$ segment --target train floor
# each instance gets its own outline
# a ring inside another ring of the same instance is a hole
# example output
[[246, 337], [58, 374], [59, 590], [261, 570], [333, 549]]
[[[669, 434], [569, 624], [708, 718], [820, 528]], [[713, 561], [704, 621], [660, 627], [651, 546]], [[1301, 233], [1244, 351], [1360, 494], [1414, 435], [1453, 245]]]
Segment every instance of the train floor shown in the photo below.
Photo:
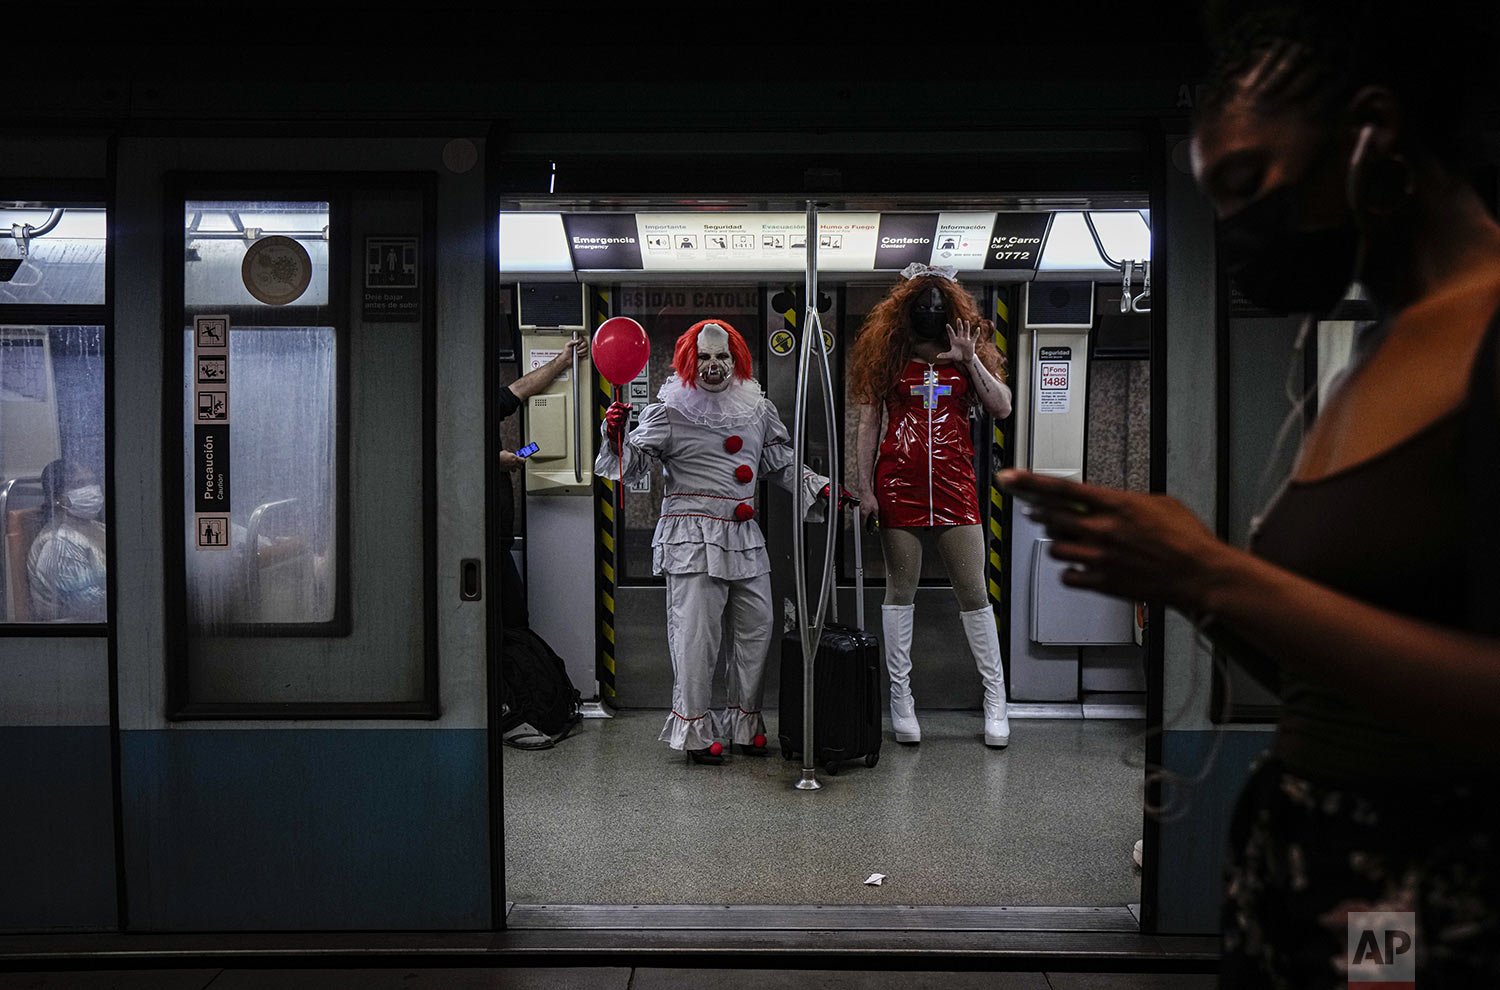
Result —
[[[724, 904], [1137, 906], [1141, 880], [1131, 852], [1141, 833], [1145, 722], [1135, 720], [1011, 718], [1011, 742], [1004, 751], [985, 748], [979, 712], [919, 712], [924, 741], [917, 747], [894, 744], [888, 726], [877, 767], [850, 764], [815, 792], [794, 790], [801, 762], [733, 755], [724, 766], [694, 766], [656, 740], [666, 712], [626, 709], [612, 719], [586, 720], [578, 732], [546, 751], [504, 750], [506, 899], [523, 904]], [[766, 717], [774, 740], [776, 714]]]

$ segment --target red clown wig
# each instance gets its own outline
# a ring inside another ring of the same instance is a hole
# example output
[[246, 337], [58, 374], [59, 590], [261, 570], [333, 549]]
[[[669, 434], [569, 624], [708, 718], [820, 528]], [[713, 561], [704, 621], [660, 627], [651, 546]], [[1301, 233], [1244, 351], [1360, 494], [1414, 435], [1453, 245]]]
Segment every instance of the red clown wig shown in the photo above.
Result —
[[748, 345], [740, 333], [727, 322], [721, 319], [707, 319], [693, 325], [678, 338], [674, 353], [674, 369], [679, 379], [688, 386], [696, 387], [698, 374], [697, 366], [698, 354], [697, 346], [699, 334], [704, 327], [711, 324], [719, 326], [726, 332], [729, 342], [729, 349], [734, 365], [733, 375], [737, 378], [748, 381], [753, 375], [752, 359]]

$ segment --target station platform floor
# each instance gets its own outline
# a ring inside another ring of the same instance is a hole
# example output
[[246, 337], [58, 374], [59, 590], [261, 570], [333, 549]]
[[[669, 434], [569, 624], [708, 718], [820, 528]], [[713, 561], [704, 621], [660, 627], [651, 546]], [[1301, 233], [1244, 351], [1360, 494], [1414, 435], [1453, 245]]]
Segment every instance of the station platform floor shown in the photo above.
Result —
[[1209, 990], [1217, 984], [1212, 974], [1081, 973], [1050, 971], [1024, 972], [851, 971], [805, 970], [723, 970], [629, 967], [537, 968], [390, 968], [372, 969], [160, 969], [53, 972], [0, 972], [0, 990], [319, 990], [630, 990], [678, 990], [710, 987], [717, 990], [959, 990]]
[[[979, 712], [919, 711], [924, 741], [918, 746], [897, 745], [887, 730], [876, 768], [853, 762], [832, 778], [820, 770], [822, 791], [796, 791], [801, 760], [784, 761], [775, 747], [775, 712], [767, 714], [774, 752], [765, 758], [732, 755], [724, 766], [695, 766], [657, 740], [666, 712], [624, 709], [612, 719], [586, 719], [576, 733], [547, 751], [503, 751], [507, 900], [519, 904], [719, 904], [1137, 906], [1141, 879], [1131, 854], [1142, 829], [1144, 720], [1011, 718], [1011, 744], [1001, 751], [984, 747]], [[875, 873], [885, 876], [879, 887], [865, 882]]]

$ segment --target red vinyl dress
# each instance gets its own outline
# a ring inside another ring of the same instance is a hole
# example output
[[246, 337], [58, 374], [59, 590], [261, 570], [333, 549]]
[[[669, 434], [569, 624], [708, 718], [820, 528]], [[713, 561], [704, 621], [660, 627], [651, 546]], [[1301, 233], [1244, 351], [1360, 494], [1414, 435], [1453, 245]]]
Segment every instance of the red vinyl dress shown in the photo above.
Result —
[[908, 363], [887, 402], [888, 426], [877, 455], [875, 478], [881, 525], [905, 528], [980, 524], [967, 394], [971, 388], [966, 375], [951, 364], [933, 365], [915, 358]]

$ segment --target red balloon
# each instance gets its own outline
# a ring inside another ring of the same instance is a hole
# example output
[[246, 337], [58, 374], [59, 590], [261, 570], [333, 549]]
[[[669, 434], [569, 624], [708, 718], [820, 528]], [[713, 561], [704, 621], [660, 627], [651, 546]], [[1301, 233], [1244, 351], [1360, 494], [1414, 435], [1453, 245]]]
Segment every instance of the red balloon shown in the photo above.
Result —
[[646, 367], [650, 354], [650, 345], [646, 332], [639, 323], [627, 317], [614, 317], [601, 324], [593, 338], [591, 349], [593, 360], [601, 375], [616, 386], [623, 386], [634, 379]]

